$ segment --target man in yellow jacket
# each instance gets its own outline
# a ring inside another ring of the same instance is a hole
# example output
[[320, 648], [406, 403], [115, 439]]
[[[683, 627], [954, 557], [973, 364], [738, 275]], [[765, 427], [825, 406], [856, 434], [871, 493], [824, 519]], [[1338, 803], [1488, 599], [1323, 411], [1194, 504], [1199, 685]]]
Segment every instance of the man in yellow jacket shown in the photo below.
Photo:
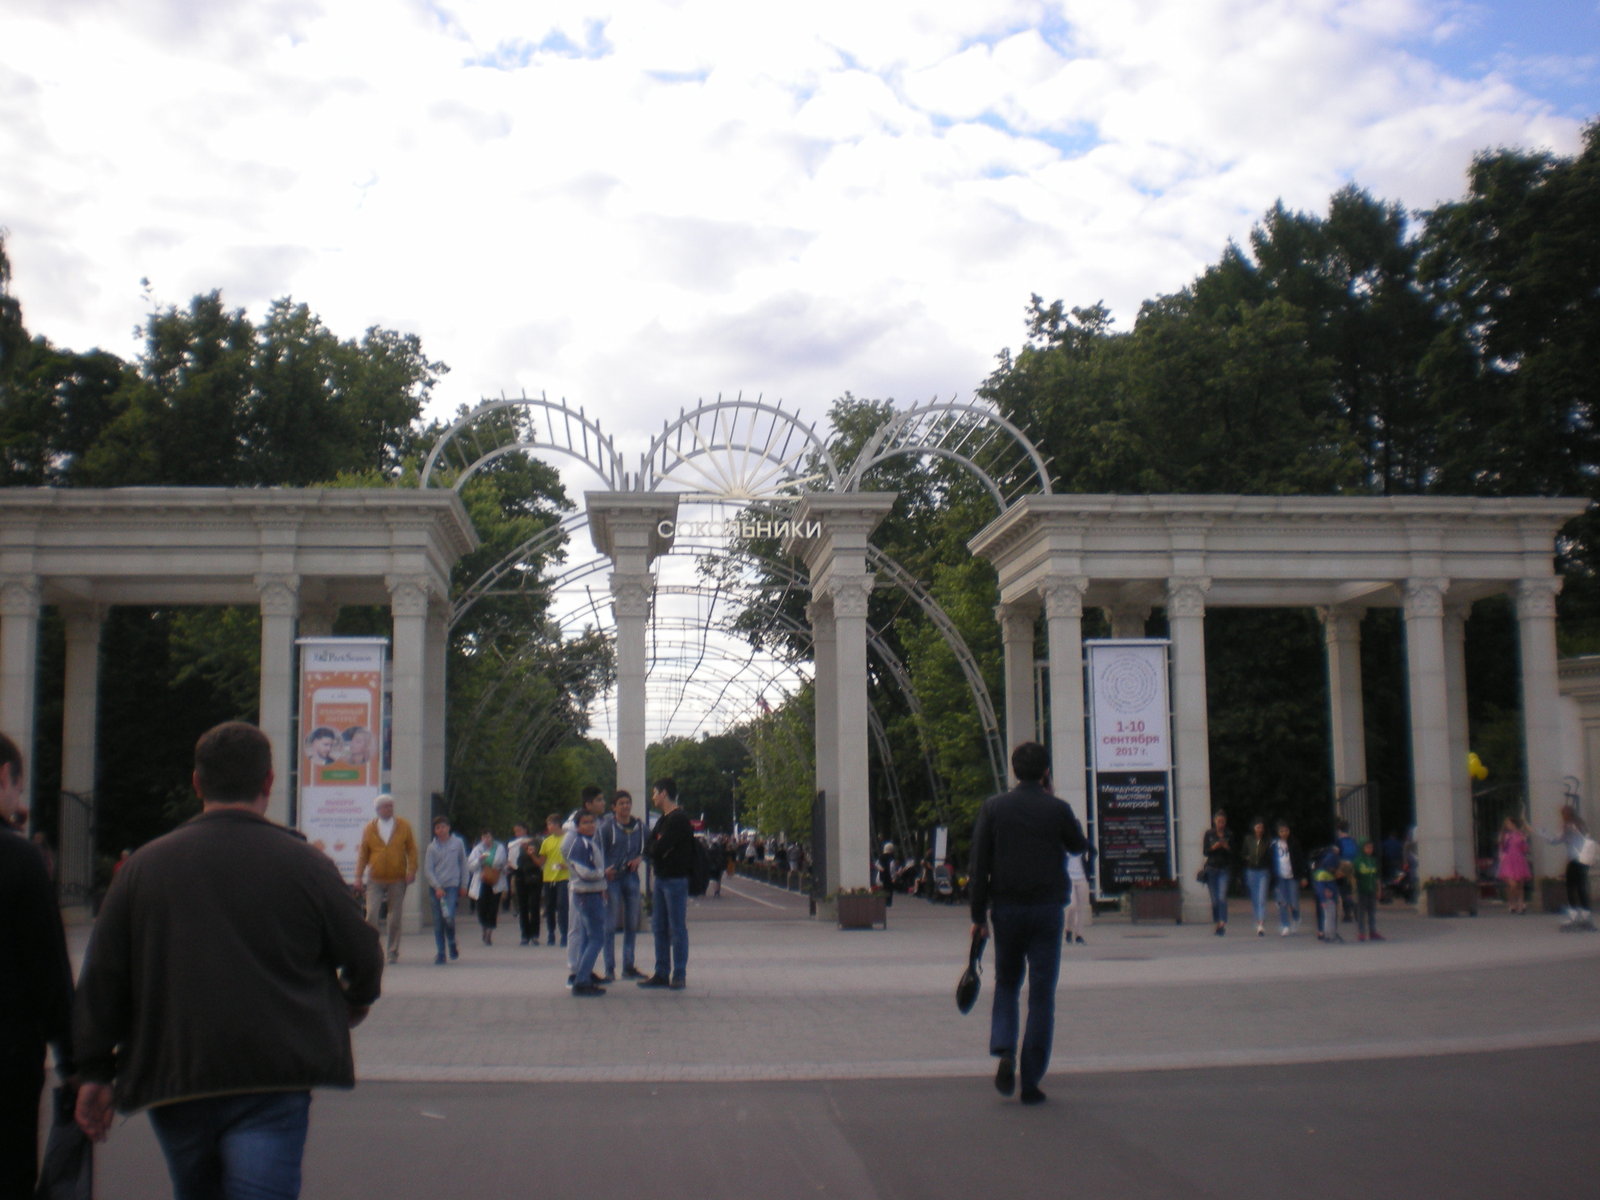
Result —
[[[416, 878], [419, 862], [419, 851], [411, 826], [405, 819], [394, 816], [394, 796], [384, 792], [373, 800], [376, 816], [364, 829], [358, 853], [356, 872], [357, 890], [365, 893], [367, 922], [384, 934], [389, 963], [398, 959], [406, 889]], [[379, 925], [379, 915], [385, 900], [387, 907], [386, 925]]]

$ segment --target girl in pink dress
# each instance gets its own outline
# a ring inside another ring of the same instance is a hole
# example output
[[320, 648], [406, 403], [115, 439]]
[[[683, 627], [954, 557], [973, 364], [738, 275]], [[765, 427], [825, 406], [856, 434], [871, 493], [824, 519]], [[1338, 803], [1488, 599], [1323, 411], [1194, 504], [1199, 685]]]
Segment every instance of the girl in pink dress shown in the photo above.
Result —
[[1528, 860], [1529, 838], [1517, 817], [1509, 815], [1505, 818], [1499, 838], [1498, 878], [1505, 886], [1509, 913], [1526, 913], [1526, 887], [1532, 876]]

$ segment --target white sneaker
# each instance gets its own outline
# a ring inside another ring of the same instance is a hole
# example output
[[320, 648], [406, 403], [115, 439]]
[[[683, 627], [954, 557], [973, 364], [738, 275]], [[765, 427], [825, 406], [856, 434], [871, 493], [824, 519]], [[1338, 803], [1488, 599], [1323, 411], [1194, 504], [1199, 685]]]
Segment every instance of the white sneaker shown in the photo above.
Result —
[[1290, 927], [1286, 926], [1280, 928], [1280, 937], [1286, 937], [1290, 935], [1291, 931]]

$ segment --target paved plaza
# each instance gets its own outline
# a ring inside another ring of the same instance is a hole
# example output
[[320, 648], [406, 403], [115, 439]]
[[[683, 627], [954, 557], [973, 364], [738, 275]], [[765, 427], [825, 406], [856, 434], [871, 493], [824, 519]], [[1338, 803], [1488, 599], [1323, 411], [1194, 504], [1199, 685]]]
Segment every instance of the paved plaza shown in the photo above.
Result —
[[[508, 1194], [536, 1196], [955, 1196], [1009, 1186], [1017, 1194], [1244, 1196], [1307, 1190], [1304, 1171], [1327, 1167], [1341, 1181], [1421, 1196], [1593, 1195], [1600, 1044], [1600, 935], [1559, 934], [1554, 916], [1512, 916], [1492, 905], [1479, 917], [1436, 920], [1380, 909], [1381, 944], [1319, 945], [1309, 924], [1294, 938], [1256, 938], [1238, 903], [1228, 937], [1214, 938], [1208, 925], [1145, 925], [1105, 917], [1064, 957], [1049, 1104], [1031, 1111], [995, 1096], [986, 1048], [988, 985], [975, 1013], [961, 1017], [952, 1000], [969, 930], [966, 911], [899, 898], [884, 930], [843, 932], [809, 918], [802, 898], [741, 878], [691, 907], [689, 989], [675, 994], [616, 984], [602, 1000], [570, 997], [560, 947], [518, 947], [514, 920], [485, 948], [470, 917], [463, 921], [459, 964], [433, 966], [431, 933], [412, 932], [356, 1042], [359, 1083], [355, 1093], [318, 1093], [305, 1195], [354, 1196], [378, 1184], [389, 1197], [436, 1196], [487, 1169]], [[167, 1194], [146, 1119], [121, 1122], [100, 1154], [102, 1194], [134, 1200]], [[553, 1178], [549, 1166], [572, 1150], [577, 1168]]]

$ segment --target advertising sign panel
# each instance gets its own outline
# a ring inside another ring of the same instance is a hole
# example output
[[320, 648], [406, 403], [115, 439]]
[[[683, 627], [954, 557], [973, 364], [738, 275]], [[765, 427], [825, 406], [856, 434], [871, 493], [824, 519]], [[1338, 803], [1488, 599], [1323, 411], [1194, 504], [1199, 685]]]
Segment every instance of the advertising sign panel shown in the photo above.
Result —
[[1167, 641], [1133, 640], [1087, 642], [1090, 723], [1093, 749], [1093, 813], [1097, 891], [1102, 895], [1120, 893], [1137, 884], [1173, 877], [1170, 715], [1168, 697]]
[[361, 831], [372, 815], [371, 801], [381, 790], [385, 650], [388, 640], [371, 638], [301, 638], [299, 757], [299, 825], [308, 840], [331, 857], [349, 882], [355, 882], [355, 865]]

